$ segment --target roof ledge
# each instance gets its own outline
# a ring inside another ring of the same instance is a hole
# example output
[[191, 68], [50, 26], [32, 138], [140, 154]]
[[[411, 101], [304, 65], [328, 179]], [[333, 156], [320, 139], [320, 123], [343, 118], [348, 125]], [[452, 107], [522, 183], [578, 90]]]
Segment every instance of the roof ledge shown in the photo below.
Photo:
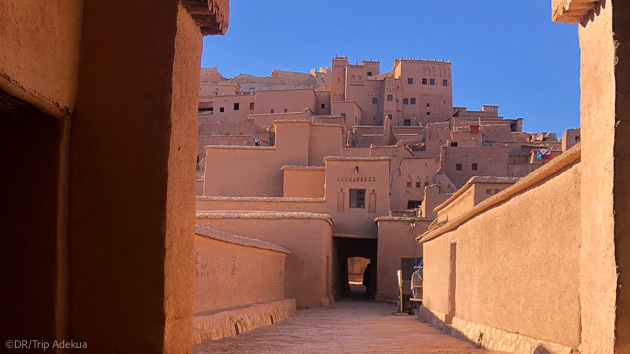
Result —
[[600, 1], [598, 0], [552, 0], [552, 20], [556, 22], [569, 23], [582, 24], [589, 14], [599, 5]]
[[223, 35], [226, 33], [229, 23], [229, 0], [182, 0], [182, 4], [200, 28], [203, 35]]

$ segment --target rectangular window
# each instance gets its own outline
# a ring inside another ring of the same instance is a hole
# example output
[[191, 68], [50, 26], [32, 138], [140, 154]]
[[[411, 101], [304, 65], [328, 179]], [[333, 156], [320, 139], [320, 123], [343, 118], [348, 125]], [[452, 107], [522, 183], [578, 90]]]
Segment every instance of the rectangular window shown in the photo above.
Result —
[[486, 194], [488, 195], [492, 194], [492, 189], [486, 189]]
[[448, 80], [443, 80], [443, 86], [448, 86]]
[[403, 103], [404, 105], [408, 105], [409, 103], [409, 99], [407, 98], [403, 98]]
[[252, 103], [254, 102], [250, 103], [249, 108], [250, 111], [253, 111], [254, 109], [254, 103]]
[[420, 181], [416, 181], [416, 186], [414, 187], [418, 188], [421, 188], [421, 182]]
[[225, 111], [224, 107], [220, 107], [219, 111], [222, 112], [224, 112]]
[[462, 164], [460, 163], [456, 163], [456, 171], [461, 171], [462, 169]]
[[426, 115], [428, 116], [432, 113], [429, 112], [427, 112]]
[[367, 75], [368, 76], [372, 76], [372, 72], [369, 72], [368, 70]]
[[430, 79], [430, 85], [435, 85], [435, 79]]
[[477, 163], [472, 163], [471, 168], [471, 169], [476, 171], [477, 169], [478, 171], [478, 167]]
[[407, 81], [409, 85], [412, 85], [413, 83], [413, 78], [408, 78], [408, 81]]
[[346, 118], [346, 113], [341, 113], [340, 116], [344, 118]]
[[366, 190], [364, 189], [351, 189], [349, 190], [350, 204], [349, 208], [365, 208], [365, 194]]
[[425, 187], [429, 186], [429, 182], [427, 181], [425, 181], [424, 185]]
[[321, 104], [321, 109], [325, 109], [325, 104]]
[[272, 109], [271, 108], [270, 113], [275, 113], [275, 111], [276, 110]]
[[403, 121], [403, 125], [406, 126], [411, 126], [411, 121], [410, 119], [406, 119]]
[[451, 142], [450, 146], [453, 147], [458, 147], [458, 142]]
[[393, 95], [387, 95], [387, 101], [393, 101]]
[[412, 182], [411, 181], [407, 181], [406, 186], [407, 188], [411, 188], [412, 186]]
[[425, 85], [427, 85], [427, 78], [423, 78], [422, 80], [422, 84]]
[[288, 110], [286, 107], [284, 110], [284, 113], [287, 113], [288, 111]]
[[410, 98], [410, 103], [411, 105], [415, 105], [416, 103], [416, 99], [417, 98], [414, 97]]
[[235, 111], [239, 110], [240, 108], [240, 104], [238, 103], [234, 103], [234, 107], [233, 105]]
[[372, 100], [372, 104], [378, 104], [378, 99], [377, 97], [373, 97]]

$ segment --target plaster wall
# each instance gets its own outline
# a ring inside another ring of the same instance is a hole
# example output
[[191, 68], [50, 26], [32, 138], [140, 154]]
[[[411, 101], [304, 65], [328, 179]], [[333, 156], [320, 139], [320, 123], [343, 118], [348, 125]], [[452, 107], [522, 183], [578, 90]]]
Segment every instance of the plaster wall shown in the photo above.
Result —
[[302, 198], [324, 198], [325, 172], [323, 168], [321, 169], [306, 168], [302, 169], [295, 168], [288, 169], [283, 167], [283, 197]]
[[[334, 230], [335, 234], [347, 234], [375, 238], [377, 234], [377, 228], [373, 221], [378, 216], [387, 215], [390, 209], [389, 194], [389, 174], [390, 162], [388, 158], [360, 158], [356, 159], [332, 158], [326, 158], [326, 190], [325, 207], [326, 213], [332, 216], [335, 223]], [[365, 204], [363, 208], [350, 208], [350, 189], [365, 189]], [[355, 172], [357, 166], [359, 171]]]
[[47, 2], [8, 0], [0, 3], [0, 37], [2, 41], [2, 49], [0, 53], [0, 90], [29, 103], [46, 113], [58, 118], [69, 115], [74, 108], [78, 88], [79, 66], [83, 13], [83, 0], [73, 0], [61, 2]]
[[294, 112], [300, 112], [307, 108], [314, 112], [316, 111], [316, 98], [315, 91], [311, 89], [296, 89], [292, 90], [262, 90], [256, 91], [255, 98], [255, 114], [273, 113]]
[[[581, 223], [580, 190], [581, 164], [575, 162], [559, 172], [511, 197], [506, 201], [485, 211], [466, 221], [455, 229], [424, 243], [424, 305], [431, 310], [446, 314], [452, 309], [456, 318], [523, 335], [576, 348], [580, 342], [579, 266]], [[451, 247], [456, 247], [456, 258], [454, 307], [449, 307], [449, 264], [451, 256]], [[544, 222], [540, 222], [541, 215], [547, 216]], [[560, 203], [565, 207], [556, 208]]]
[[195, 272], [194, 313], [216, 310], [245, 305], [252, 303], [283, 299], [284, 295], [285, 260], [287, 254], [217, 240], [197, 233], [194, 240], [195, 254]]
[[300, 211], [317, 213], [321, 213], [325, 212], [325, 205], [323, 199], [284, 198], [255, 198], [209, 197], [198, 197], [196, 206], [198, 211], [223, 210], [247, 210], [270, 211]]
[[346, 131], [352, 131], [353, 126], [357, 126], [363, 123], [362, 113], [361, 109], [355, 101], [331, 101], [331, 114], [334, 116], [339, 116], [344, 117]]
[[[400, 218], [401, 220], [382, 218], [383, 220], [378, 220], [378, 239], [377, 256], [378, 260], [376, 300], [393, 300], [397, 299], [398, 288], [397, 283], [397, 271], [401, 265], [401, 258], [413, 258], [422, 256], [422, 245], [419, 245], [415, 239], [416, 236], [425, 232], [432, 220], [422, 220], [406, 218]], [[414, 226], [411, 226], [411, 220], [414, 220]]]
[[312, 115], [312, 112], [307, 109], [302, 110], [293, 112], [291, 111], [286, 113], [282, 112], [269, 113], [249, 114], [247, 118], [251, 119], [261, 126], [272, 126], [274, 121], [279, 120], [309, 119]]
[[308, 165], [313, 166], [324, 166], [324, 158], [327, 156], [341, 156], [341, 151], [343, 147], [343, 140], [344, 127], [338, 125], [334, 126], [324, 125], [313, 125], [311, 126], [308, 153]]
[[[245, 95], [239, 94], [237, 95], [215, 96], [212, 103], [213, 111], [212, 116], [217, 120], [221, 120], [227, 122], [236, 122], [248, 118], [248, 115], [254, 113], [254, 111], [250, 109], [250, 104], [254, 103], [255, 97], [253, 94]], [[238, 104], [238, 110], [236, 110], [235, 104]], [[221, 112], [221, 108], [223, 108], [223, 112]]]
[[622, 117], [617, 110], [618, 99], [626, 100], [627, 87], [618, 87], [616, 72], [619, 58], [616, 48], [619, 44], [614, 33], [618, 31], [627, 35], [627, 30], [615, 29], [616, 6], [628, 7], [620, 2], [607, 0], [585, 23], [586, 27], [579, 27], [579, 33], [581, 53], [581, 122], [584, 171], [582, 179], [581, 196], [582, 212], [581, 216], [582, 238], [580, 289], [582, 337], [581, 351], [611, 353], [616, 350], [616, 320], [617, 283], [616, 242], [613, 236], [616, 232], [614, 211], [615, 199], [619, 197], [614, 193], [615, 185], [619, 179], [615, 176], [616, 146], [616, 135], [620, 132], [614, 123]]
[[222, 217], [218, 218], [211, 218], [197, 219], [197, 224], [205, 225], [218, 230], [273, 243], [289, 249], [293, 254], [286, 259], [285, 287], [284, 296], [288, 298], [295, 298], [298, 308], [320, 307], [329, 304], [332, 300], [332, 275], [330, 259], [332, 248], [332, 227], [326, 220], [312, 219], [301, 219], [269, 218], [263, 219], [244, 217]]
[[[503, 146], [497, 147], [443, 147], [441, 158], [441, 169], [457, 187], [462, 187], [472, 176], [489, 176], [508, 177], [508, 171], [507, 169], [508, 155], [507, 147]], [[462, 168], [459, 172], [456, 168], [456, 164], [461, 164]], [[477, 163], [477, 170], [473, 170], [472, 163]]]

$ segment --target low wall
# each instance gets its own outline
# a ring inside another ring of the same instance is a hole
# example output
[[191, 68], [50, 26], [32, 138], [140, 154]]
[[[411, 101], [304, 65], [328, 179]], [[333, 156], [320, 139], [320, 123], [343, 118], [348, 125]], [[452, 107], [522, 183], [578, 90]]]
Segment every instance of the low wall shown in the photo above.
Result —
[[296, 304], [294, 299], [284, 299], [268, 302], [251, 304], [235, 308], [226, 309], [222, 311], [195, 314], [193, 320], [193, 344], [195, 344], [241, 334], [255, 328], [279, 322], [285, 319], [291, 315], [296, 311]]
[[444, 315], [444, 320], [454, 327], [464, 323], [471, 323], [478, 328], [491, 328], [493, 333], [455, 328], [474, 341], [474, 336], [483, 335], [491, 349], [500, 350], [509, 336], [497, 336], [503, 331], [550, 343], [554, 343], [574, 349], [580, 344], [579, 263], [581, 229], [580, 216], [580, 185], [581, 171], [579, 145], [562, 156], [558, 157], [509, 188], [475, 206], [468, 212], [423, 236], [424, 272], [424, 304], [431, 312]]
[[[292, 255], [287, 258], [284, 288], [284, 295], [288, 298], [295, 298], [298, 308], [305, 308], [327, 306], [332, 300], [332, 273], [331, 269], [332, 235], [332, 221], [328, 215], [308, 213], [286, 212], [250, 212], [224, 211], [222, 212], [198, 212], [196, 223], [226, 232], [245, 236], [273, 243], [291, 250]], [[261, 270], [267, 273], [266, 269]]]
[[264, 301], [284, 299], [285, 258], [291, 253], [288, 249], [266, 242], [232, 235], [197, 224], [195, 231], [195, 280], [194, 313], [216, 310]]

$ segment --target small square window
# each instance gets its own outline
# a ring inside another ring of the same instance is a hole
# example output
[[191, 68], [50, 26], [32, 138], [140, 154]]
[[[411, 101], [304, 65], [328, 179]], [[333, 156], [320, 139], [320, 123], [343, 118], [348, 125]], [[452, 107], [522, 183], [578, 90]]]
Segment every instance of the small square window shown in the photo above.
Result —
[[270, 113], [275, 113], [275, 111], [276, 110], [272, 109], [271, 108]]
[[486, 194], [488, 195], [492, 194], [492, 189], [486, 189]]
[[224, 107], [220, 107], [219, 110], [219, 112], [224, 112], [225, 111]]
[[239, 110], [240, 108], [240, 104], [238, 103], [234, 103], [234, 106], [233, 107], [235, 111]]
[[429, 186], [429, 182], [427, 181], [425, 181], [424, 185], [425, 187]]
[[443, 86], [448, 86], [448, 80], [443, 80]]
[[355, 79], [355, 75], [351, 75], [351, 79], [355, 80], [353, 79]]
[[346, 113], [341, 113], [340, 116], [344, 118], [346, 118]]
[[288, 111], [288, 110], [286, 107], [284, 110], [284, 113], [287, 113]]
[[413, 78], [408, 78], [407, 83], [408, 81], [408, 84], [412, 85], [413, 83]]
[[350, 207], [351, 208], [365, 208], [365, 189], [350, 189], [349, 191]]
[[321, 109], [325, 109], [325, 104], [321, 104]]
[[417, 98], [414, 97], [410, 98], [410, 103], [411, 105], [415, 105], [416, 103], [416, 99]]
[[429, 112], [427, 112], [426, 115], [428, 116], [432, 113]]
[[418, 188], [416, 189], [421, 188], [421, 182], [419, 181], [417, 181], [415, 187]]
[[410, 119], [406, 119], [403, 121], [403, 125], [406, 126], [411, 126], [411, 121]]
[[407, 98], [403, 98], [403, 103], [404, 105], [408, 105], [409, 103], [409, 99]]
[[435, 79], [430, 79], [430, 85], [435, 85]]
[[462, 169], [462, 164], [460, 163], [456, 163], [455, 168], [456, 166], [456, 171], [461, 171]]
[[252, 112], [253, 111], [255, 106], [256, 105], [252, 102], [251, 104], [250, 102], [249, 108]]
[[360, 74], [358, 77], [359, 80], [362, 80], [362, 76]]
[[378, 99], [377, 97], [373, 97], [372, 100], [372, 104], [378, 104]]
[[412, 186], [412, 182], [411, 181], [407, 181], [406, 186], [407, 188], [411, 188]]
[[458, 142], [451, 142], [450, 145], [452, 147], [458, 147]]
[[425, 85], [427, 85], [427, 78], [423, 78], [422, 80], [422, 84]]
[[426, 107], [429, 108], [430, 106], [429, 102], [428, 104], [427, 102]]
[[387, 95], [387, 101], [393, 101], [393, 95]]
[[372, 72], [369, 72], [368, 70], [367, 75], [368, 76], [372, 76]]
[[472, 163], [471, 168], [471, 170], [475, 170], [474, 171], [478, 170], [478, 166], [477, 163]]

